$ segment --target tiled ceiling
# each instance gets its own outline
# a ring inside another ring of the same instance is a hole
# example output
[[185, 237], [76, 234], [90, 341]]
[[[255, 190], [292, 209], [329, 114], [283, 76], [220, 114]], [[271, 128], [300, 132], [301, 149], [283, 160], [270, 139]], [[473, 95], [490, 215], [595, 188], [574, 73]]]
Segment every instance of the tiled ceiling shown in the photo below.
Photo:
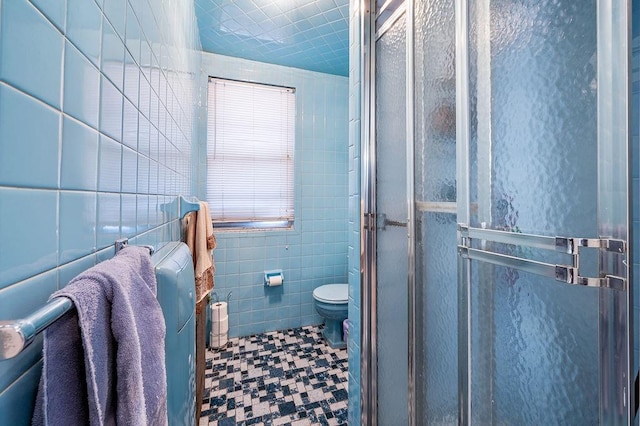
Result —
[[348, 32], [349, 0], [195, 0], [197, 18], [203, 50], [214, 53], [343, 76], [348, 76]]

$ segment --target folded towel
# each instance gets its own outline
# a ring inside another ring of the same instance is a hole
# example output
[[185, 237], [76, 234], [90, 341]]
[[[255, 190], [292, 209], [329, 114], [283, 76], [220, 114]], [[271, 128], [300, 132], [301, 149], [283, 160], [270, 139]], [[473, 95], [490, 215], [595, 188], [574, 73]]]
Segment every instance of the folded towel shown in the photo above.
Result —
[[[191, 251], [193, 258], [196, 282], [196, 315], [196, 401], [201, 401], [203, 396], [205, 379], [206, 323], [206, 309], [209, 303], [205, 298], [213, 288], [214, 284], [213, 275], [215, 268], [212, 252], [216, 245], [208, 204], [200, 201], [200, 208], [198, 212], [193, 212], [186, 215], [183, 220], [183, 226], [185, 234], [185, 242]], [[200, 418], [201, 406], [197, 403], [194, 421], [196, 425]]]
[[187, 213], [182, 219], [183, 237], [183, 241], [188, 247], [192, 255], [193, 259], [194, 269], [195, 267], [195, 236], [197, 220], [197, 211]]
[[103, 262], [74, 278], [67, 286], [50, 297], [65, 296], [72, 300], [75, 308], [45, 330], [43, 371], [33, 420], [33, 424], [60, 425], [167, 425], [166, 375], [164, 347], [165, 335], [164, 317], [156, 297], [156, 280], [153, 266], [147, 249], [139, 247], [127, 247], [111, 259]]
[[212, 251], [216, 247], [216, 243], [208, 203], [204, 202], [200, 202], [200, 208], [198, 212], [190, 213], [185, 216], [185, 241], [191, 252], [193, 257], [196, 283], [196, 303], [200, 301], [211, 292], [214, 286], [214, 279], [213, 275], [215, 270]]

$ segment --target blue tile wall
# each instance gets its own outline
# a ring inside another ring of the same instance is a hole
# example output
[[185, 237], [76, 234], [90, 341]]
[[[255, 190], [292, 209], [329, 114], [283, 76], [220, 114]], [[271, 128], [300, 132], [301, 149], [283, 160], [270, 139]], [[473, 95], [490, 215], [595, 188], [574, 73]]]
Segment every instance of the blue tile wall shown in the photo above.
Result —
[[54, 107], [59, 109], [60, 105], [61, 72], [63, 59], [64, 37], [60, 31], [29, 2], [23, 1], [2, 2], [1, 44], [0, 79], [28, 94]]
[[361, 306], [360, 291], [361, 287], [360, 242], [360, 220], [361, 144], [361, 83], [360, 79], [361, 71], [361, 63], [360, 59], [361, 49], [360, 34], [361, 30], [360, 13], [360, 2], [350, 1], [349, 46], [349, 74], [350, 78], [349, 97], [349, 236], [348, 240], [349, 262], [348, 269], [349, 279], [349, 318], [350, 324], [348, 348], [349, 378], [348, 424], [353, 425], [360, 425], [361, 399], [360, 354], [361, 318], [360, 310]]
[[[206, 99], [207, 77], [212, 76], [292, 87], [296, 87], [295, 218], [295, 229], [263, 231], [216, 231], [217, 247], [214, 254], [216, 264], [215, 291], [222, 298], [233, 291], [229, 311], [230, 336], [244, 336], [256, 333], [321, 323], [313, 304], [312, 291], [325, 283], [347, 283], [348, 194], [348, 78], [207, 53], [203, 53], [201, 87], [202, 96]], [[266, 289], [263, 283], [264, 270], [282, 269], [284, 273], [284, 286]], [[199, 196], [205, 198], [206, 162], [200, 162], [199, 166]], [[202, 136], [200, 144], [201, 160], [206, 152], [206, 138]], [[206, 120], [201, 120], [200, 135], [206, 135]]]
[[[51, 292], [66, 285], [76, 274], [114, 255], [113, 242], [120, 237], [132, 238], [130, 242], [160, 246], [181, 236], [177, 207], [168, 211], [162, 206], [173, 202], [178, 195], [193, 195], [192, 158], [197, 139], [198, 89], [201, 52], [193, 2], [174, 0], [12, 0], [0, 2], [0, 218], [0, 321], [24, 317], [45, 303]], [[41, 337], [22, 354], [0, 364], [0, 425], [29, 424], [34, 394], [40, 373]]]
[[98, 128], [99, 109], [100, 105], [100, 71], [74, 46], [68, 41], [65, 46], [64, 75], [63, 111], [67, 114], [79, 120], [96, 129]]
[[[57, 188], [59, 167], [58, 160], [60, 121], [58, 112], [42, 102], [26, 97], [19, 91], [5, 85], [0, 85], [0, 141], [9, 141], [13, 139], [13, 143], [0, 143], [0, 185], [47, 188]], [[28, 168], [23, 166], [29, 164]], [[35, 122], [37, 126], [31, 124]]]
[[61, 188], [79, 190], [96, 191], [97, 187], [98, 167], [98, 133], [94, 130], [80, 122], [74, 120], [68, 117], [64, 117], [62, 128], [62, 148], [60, 169], [61, 173], [61, 177], [60, 184]]

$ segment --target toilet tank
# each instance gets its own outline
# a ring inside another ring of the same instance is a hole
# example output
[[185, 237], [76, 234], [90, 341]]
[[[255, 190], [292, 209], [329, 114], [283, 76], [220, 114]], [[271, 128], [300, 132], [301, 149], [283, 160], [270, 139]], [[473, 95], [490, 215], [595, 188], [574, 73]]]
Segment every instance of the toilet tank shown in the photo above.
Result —
[[167, 395], [168, 421], [169, 425], [191, 425], [195, 416], [195, 323], [194, 272], [191, 254], [187, 246], [180, 242], [170, 242], [159, 250], [152, 256], [157, 282], [157, 297], [162, 308], [166, 325], [165, 352], [167, 379]]

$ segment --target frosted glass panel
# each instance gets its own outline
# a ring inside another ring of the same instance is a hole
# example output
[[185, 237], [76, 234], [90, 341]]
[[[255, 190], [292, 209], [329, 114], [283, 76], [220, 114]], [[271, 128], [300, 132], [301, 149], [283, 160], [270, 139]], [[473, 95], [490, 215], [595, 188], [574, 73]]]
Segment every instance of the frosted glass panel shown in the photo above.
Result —
[[456, 259], [457, 255], [456, 240], [456, 214], [423, 212], [416, 215], [419, 220], [417, 234], [418, 238], [418, 288], [417, 315], [420, 323], [417, 328], [417, 333], [421, 341], [417, 349], [421, 361], [416, 368], [418, 389], [416, 389], [418, 418], [428, 425], [458, 425], [457, 380], [457, 310]]
[[415, 399], [418, 423], [430, 425], [458, 424], [457, 382], [458, 370], [457, 324], [456, 214], [429, 212], [436, 202], [456, 202], [456, 190], [455, 53], [455, 33], [454, 0], [415, 2], [414, 54], [415, 78], [414, 148], [416, 217], [416, 323], [416, 395]]
[[415, 181], [416, 201], [456, 201], [456, 191], [455, 176], [456, 172], [455, 153], [456, 147], [455, 96], [455, 37], [454, 0], [416, 2], [415, 7], [414, 51], [415, 75], [415, 163], [416, 177]]
[[476, 110], [473, 137], [476, 143], [477, 171], [472, 177], [471, 184], [478, 192], [478, 215], [474, 226], [483, 222], [490, 223], [492, 228], [555, 236], [556, 231], [583, 236], [596, 236], [597, 155], [596, 84], [596, 17], [595, 0], [582, 1], [579, 8], [572, 0], [529, 2], [510, 0], [475, 1], [470, 18], [476, 30], [471, 64], [473, 92]]
[[[597, 171], [596, 0], [577, 3], [569, 0], [543, 1], [485, 0], [472, 2], [469, 19], [472, 30], [470, 59], [472, 108], [471, 142], [472, 172], [470, 178], [473, 210], [471, 225], [522, 233], [592, 237], [597, 237]], [[599, 412], [598, 377], [598, 291], [592, 289], [569, 286], [523, 272], [473, 261], [471, 265], [471, 342], [472, 424], [597, 424]], [[535, 256], [532, 250], [504, 247], [505, 253], [526, 257]]]
[[[552, 280], [502, 267], [494, 267], [473, 262], [472, 297], [472, 344], [473, 398], [472, 423], [477, 424], [517, 424], [521, 425], [544, 424], [598, 424], [598, 349], [597, 344], [598, 322], [597, 289], [567, 286]], [[495, 279], [495, 285], [489, 285], [489, 278]]]
[[[407, 424], [408, 388], [407, 352], [408, 344], [407, 246], [406, 227], [390, 225], [384, 226], [380, 219], [377, 234], [376, 260], [377, 268], [378, 402], [378, 425]], [[376, 43], [376, 162], [376, 207], [378, 216], [384, 213], [389, 221], [403, 223], [407, 217], [406, 188], [406, 142], [405, 49], [405, 18], [403, 15]]]

